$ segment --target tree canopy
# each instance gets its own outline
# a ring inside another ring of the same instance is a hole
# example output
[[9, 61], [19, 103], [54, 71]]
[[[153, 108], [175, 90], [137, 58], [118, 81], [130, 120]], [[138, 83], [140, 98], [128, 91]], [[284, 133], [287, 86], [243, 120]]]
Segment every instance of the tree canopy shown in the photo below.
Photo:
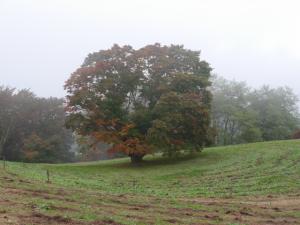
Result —
[[66, 83], [65, 88], [68, 92], [67, 99], [67, 127], [71, 128], [79, 135], [91, 137], [96, 144], [102, 142], [112, 145], [111, 152], [122, 152], [131, 157], [132, 161], [140, 161], [144, 155], [157, 151], [161, 151], [170, 156], [176, 154], [182, 149], [190, 151], [199, 150], [209, 142], [211, 92], [208, 89], [211, 69], [208, 63], [199, 59], [200, 52], [186, 49], [179, 45], [163, 46], [155, 43], [136, 50], [129, 46], [122, 46], [115, 45], [110, 49], [97, 52], [89, 55], [84, 61], [83, 65], [74, 72]]

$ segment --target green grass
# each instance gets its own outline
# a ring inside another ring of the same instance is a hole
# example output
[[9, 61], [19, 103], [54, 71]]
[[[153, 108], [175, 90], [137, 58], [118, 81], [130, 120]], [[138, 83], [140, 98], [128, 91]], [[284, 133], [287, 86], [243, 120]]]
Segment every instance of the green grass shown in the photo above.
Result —
[[[8, 162], [6, 172], [0, 167], [0, 224], [126, 224], [130, 225], [143, 224], [211, 224], [237, 225], [256, 224], [300, 224], [300, 140], [268, 142], [204, 149], [202, 153], [174, 159], [163, 158], [157, 155], [146, 157], [145, 162], [139, 166], [131, 165], [129, 159], [119, 159], [99, 162], [51, 165], [47, 164], [31, 164]], [[50, 170], [51, 183], [47, 183], [46, 170]]]
[[25, 179], [44, 181], [46, 180], [46, 170], [50, 170], [51, 180], [52, 184], [56, 184], [63, 187], [81, 188], [100, 191], [105, 193], [118, 194], [136, 194], [156, 196], [168, 196], [169, 198], [186, 197], [195, 197], [199, 196], [210, 197], [245, 196], [273, 194], [281, 194], [293, 192], [300, 190], [300, 141], [291, 140], [293, 141], [284, 141], [268, 142], [222, 147], [208, 148], [201, 153], [174, 160], [166, 159], [155, 156], [150, 156], [146, 157], [146, 162], [140, 166], [132, 166], [128, 159], [120, 159], [107, 161], [87, 163], [65, 164], [50, 165], [46, 164], [38, 164], [8, 163], [8, 170]]

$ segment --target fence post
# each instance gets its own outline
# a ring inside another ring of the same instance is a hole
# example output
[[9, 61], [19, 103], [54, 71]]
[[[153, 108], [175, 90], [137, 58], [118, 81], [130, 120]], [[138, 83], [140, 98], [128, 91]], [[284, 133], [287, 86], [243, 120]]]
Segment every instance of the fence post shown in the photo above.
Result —
[[46, 172], [47, 176], [47, 183], [50, 183], [50, 173], [48, 169], [47, 170]]

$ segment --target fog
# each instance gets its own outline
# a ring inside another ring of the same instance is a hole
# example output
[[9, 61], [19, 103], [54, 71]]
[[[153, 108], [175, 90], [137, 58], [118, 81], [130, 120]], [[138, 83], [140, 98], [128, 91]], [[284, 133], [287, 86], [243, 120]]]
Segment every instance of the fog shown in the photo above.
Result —
[[1, 30], [0, 55], [0, 85], [7, 85], [19, 88], [29, 88], [40, 96], [53, 96], [62, 97], [66, 94], [63, 89], [64, 82], [75, 69], [79, 67], [88, 53], [109, 48], [115, 43], [122, 44], [129, 44], [136, 48], [157, 42], [164, 44], [183, 44], [187, 48], [195, 50], [201, 50], [201, 58], [209, 62], [214, 69], [213, 72], [226, 78], [245, 82], [254, 87], [258, 87], [264, 84], [268, 84], [274, 87], [287, 85], [293, 88], [296, 94], [300, 95], [300, 27], [299, 1], [284, 0], [280, 1], [230, 0], [226, 1], [208, 0], [163, 1], [153, 0], [112, 0], [108, 1], [94, 0], [53, 0], [49, 1], [33, 0], [0, 0], [0, 26]]

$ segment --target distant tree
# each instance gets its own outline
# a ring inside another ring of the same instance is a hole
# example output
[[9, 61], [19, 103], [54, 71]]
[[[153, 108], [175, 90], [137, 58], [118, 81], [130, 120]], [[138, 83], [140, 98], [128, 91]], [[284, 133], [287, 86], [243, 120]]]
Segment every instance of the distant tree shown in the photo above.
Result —
[[289, 139], [294, 131], [299, 127], [299, 119], [298, 104], [297, 106], [298, 98], [289, 87], [271, 88], [267, 86], [263, 86], [263, 87], [259, 89], [254, 91], [251, 96], [251, 108], [258, 113], [258, 125], [262, 133], [263, 140], [278, 140]]
[[132, 162], [140, 162], [145, 155], [152, 152], [156, 149], [163, 150], [169, 155], [173, 155], [180, 149], [186, 149], [193, 150], [202, 148], [207, 143], [210, 123], [210, 103], [211, 95], [207, 88], [210, 84], [208, 80], [210, 76], [211, 69], [207, 62], [199, 60], [199, 52], [188, 50], [176, 45], [166, 46], [155, 44], [136, 50], [129, 46], [122, 46], [114, 45], [110, 50], [103, 50], [89, 55], [85, 60], [82, 66], [72, 74], [65, 86], [68, 93], [67, 98], [67, 127], [72, 129], [79, 135], [92, 137], [96, 143], [103, 142], [112, 145], [111, 152], [122, 152], [131, 157]]
[[24, 156], [25, 161], [29, 162], [42, 163], [46, 162], [48, 163], [52, 163], [65, 162], [70, 161], [70, 160], [72, 156], [70, 152], [66, 151], [67, 147], [64, 140], [62, 140], [62, 137], [57, 135], [53, 135], [46, 139], [44, 139], [34, 133], [28, 137], [23, 141], [23, 145], [22, 149]]
[[41, 154], [48, 152], [49, 152], [49, 148], [51, 152], [51, 148], [49, 144], [38, 136], [39, 135], [33, 134], [23, 141], [24, 146], [23, 147], [23, 151], [25, 160], [31, 162], [38, 162], [41, 158]]
[[216, 144], [221, 145], [234, 144], [248, 142], [252, 142], [261, 140], [261, 134], [260, 130], [258, 126], [258, 116], [256, 112], [251, 107], [250, 96], [251, 90], [245, 82], [229, 81], [223, 78], [219, 77], [215, 77], [213, 80], [213, 85], [212, 89], [213, 97], [212, 107], [213, 115], [213, 124], [217, 131]]
[[4, 152], [4, 148], [9, 138], [12, 133], [14, 127], [15, 117], [14, 112], [15, 114], [14, 107], [14, 101], [13, 96], [15, 91], [16, 90], [11, 88], [5, 87], [1, 87], [0, 85], [0, 101], [1, 105], [0, 110], [0, 157], [5, 157]]

